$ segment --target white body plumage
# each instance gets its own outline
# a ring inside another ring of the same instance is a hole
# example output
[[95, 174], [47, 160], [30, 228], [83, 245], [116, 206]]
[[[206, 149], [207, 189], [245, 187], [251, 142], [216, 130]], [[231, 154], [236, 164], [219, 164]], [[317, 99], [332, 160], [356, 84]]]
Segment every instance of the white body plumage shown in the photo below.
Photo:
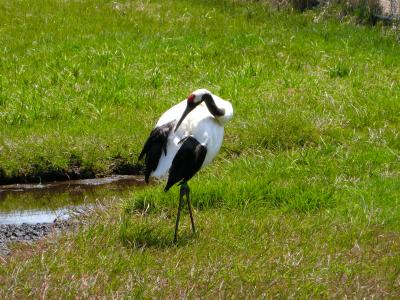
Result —
[[[233, 108], [229, 101], [224, 100], [204, 89], [194, 91], [192, 95], [207, 93], [211, 94], [217, 107], [224, 110], [223, 116], [215, 116], [211, 114], [206, 104], [202, 102], [191, 112], [187, 116], [182, 122], [176, 132], [172, 129], [168, 136], [168, 140], [166, 149], [167, 155], [163, 152], [161, 156], [156, 169], [152, 172], [150, 176], [159, 179], [167, 176], [173, 160], [181, 145], [180, 141], [186, 137], [190, 136], [194, 137], [197, 141], [207, 149], [207, 153], [201, 168], [205, 167], [215, 158], [221, 147], [224, 134], [224, 125], [233, 117]], [[177, 123], [184, 112], [188, 101], [185, 99], [165, 112], [158, 121], [155, 128], [171, 122]]]

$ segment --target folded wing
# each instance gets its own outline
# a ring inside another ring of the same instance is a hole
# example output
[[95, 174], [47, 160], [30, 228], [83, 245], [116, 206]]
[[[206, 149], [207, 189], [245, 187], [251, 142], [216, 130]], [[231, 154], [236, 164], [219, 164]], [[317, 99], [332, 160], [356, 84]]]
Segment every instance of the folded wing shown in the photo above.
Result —
[[198, 172], [202, 165], [204, 161], [207, 151], [206, 146], [201, 145], [194, 137], [190, 136], [182, 140], [182, 145], [173, 159], [172, 164], [169, 170], [169, 175], [167, 184], [164, 191], [168, 191], [170, 187], [179, 182], [181, 183], [185, 182], [189, 180]]

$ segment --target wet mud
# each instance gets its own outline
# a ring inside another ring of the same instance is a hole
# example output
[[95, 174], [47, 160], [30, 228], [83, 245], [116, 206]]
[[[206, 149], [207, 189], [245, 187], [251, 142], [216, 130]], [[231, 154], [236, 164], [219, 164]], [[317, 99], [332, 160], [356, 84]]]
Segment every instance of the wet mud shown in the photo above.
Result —
[[5, 256], [11, 254], [8, 245], [11, 242], [25, 242], [29, 243], [43, 238], [52, 233], [56, 234], [64, 230], [72, 228], [78, 225], [68, 221], [62, 221], [56, 220], [51, 223], [43, 223], [29, 224], [25, 223], [21, 224], [0, 224], [0, 256]]
[[47, 162], [42, 162], [32, 165], [32, 169], [29, 173], [19, 172], [12, 174], [8, 174], [0, 167], [0, 185], [4, 185], [22, 183], [35, 183], [35, 184], [47, 182], [76, 180], [87, 179], [94, 179], [103, 175], [102, 178], [106, 174], [120, 175], [141, 175], [143, 172], [143, 167], [140, 163], [134, 164], [126, 160], [119, 157], [116, 157], [113, 162], [105, 172], [105, 174], [100, 174], [92, 168], [83, 166], [79, 158], [71, 157], [70, 165], [66, 169], [61, 169], [53, 166]]

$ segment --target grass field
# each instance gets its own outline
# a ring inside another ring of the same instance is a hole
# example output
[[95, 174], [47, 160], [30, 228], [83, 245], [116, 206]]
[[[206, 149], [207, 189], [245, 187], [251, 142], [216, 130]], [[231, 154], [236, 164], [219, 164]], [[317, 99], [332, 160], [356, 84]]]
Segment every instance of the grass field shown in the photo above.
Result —
[[84, 226], [76, 232], [31, 246], [15, 245], [14, 255], [3, 260], [0, 271], [0, 298], [48, 297], [52, 298], [99, 297], [228, 298], [389, 297], [400, 297], [400, 48], [394, 32], [378, 27], [361, 27], [322, 18], [318, 9], [301, 14], [288, 11], [277, 11], [264, 4], [241, 1], [180, 0], [115, 2], [109, 1], [0, 1], [0, 175], [3, 182], [74, 176], [98, 176], [116, 172], [137, 172], [137, 157], [142, 144], [160, 114], [195, 89], [203, 86], [233, 103], [236, 114], [227, 127], [223, 148], [215, 162], [191, 181], [198, 234], [192, 237], [186, 212], [178, 246], [171, 244], [177, 201], [177, 188], [165, 194], [160, 186], [154, 185], [119, 199], [103, 198], [101, 207], [82, 219]]

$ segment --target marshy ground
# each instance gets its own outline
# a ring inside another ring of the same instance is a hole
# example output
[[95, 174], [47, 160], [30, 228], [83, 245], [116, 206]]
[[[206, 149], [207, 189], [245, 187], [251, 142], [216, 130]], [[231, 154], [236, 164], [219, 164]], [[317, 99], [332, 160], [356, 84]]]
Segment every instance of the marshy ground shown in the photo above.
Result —
[[104, 196], [91, 213], [80, 217], [80, 229], [31, 245], [13, 244], [13, 255], [0, 259], [0, 298], [57, 297], [215, 298], [396, 297], [400, 296], [400, 98], [400, 50], [397, 32], [391, 28], [360, 26], [341, 22], [318, 9], [299, 13], [286, 10], [276, 10], [264, 3], [245, 1], [180, 0], [176, 1], [14, 1], [0, 0], [0, 182], [35, 181], [52, 178], [105, 176], [114, 173], [137, 173], [141, 168], [136, 159], [142, 145], [160, 113], [184, 98], [193, 90], [203, 87], [231, 101], [235, 109], [235, 116], [227, 127], [223, 147], [216, 161], [190, 181], [198, 233], [191, 235], [188, 216], [185, 211], [178, 244], [172, 244], [174, 219], [177, 208], [178, 189], [163, 193], [161, 184], [131, 191], [120, 197]]

